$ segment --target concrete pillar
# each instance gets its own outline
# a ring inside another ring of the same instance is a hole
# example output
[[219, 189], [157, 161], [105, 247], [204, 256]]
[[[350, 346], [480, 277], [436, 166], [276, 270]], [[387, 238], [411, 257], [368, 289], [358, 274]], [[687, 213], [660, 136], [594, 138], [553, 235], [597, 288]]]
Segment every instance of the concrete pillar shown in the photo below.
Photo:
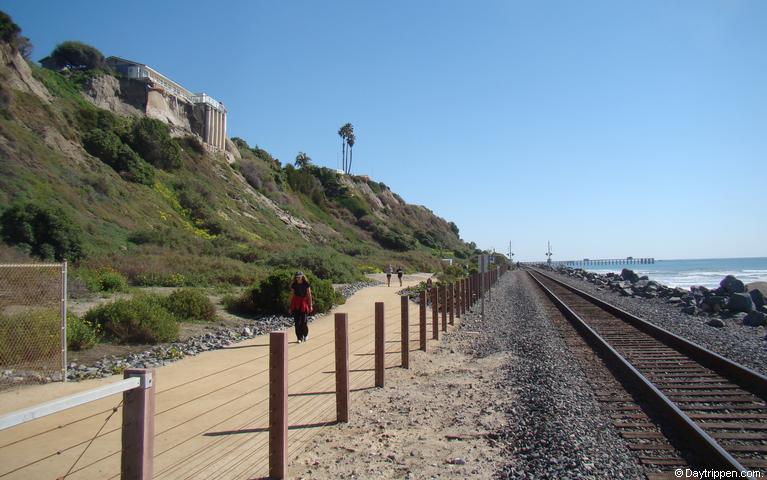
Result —
[[226, 111], [223, 111], [222, 114], [223, 122], [222, 133], [223, 137], [222, 142], [222, 148], [226, 149], [227, 127], [227, 115]]
[[213, 126], [213, 112], [212, 108], [208, 105], [206, 105], [206, 127], [207, 125], [206, 143], [212, 144], [213, 134], [214, 129]]
[[212, 144], [214, 147], [218, 147], [218, 140], [219, 118], [217, 109], [212, 109], [213, 121], [213, 131]]
[[216, 134], [216, 146], [221, 149], [225, 148], [224, 147], [224, 115], [220, 110], [216, 110], [217, 123]]

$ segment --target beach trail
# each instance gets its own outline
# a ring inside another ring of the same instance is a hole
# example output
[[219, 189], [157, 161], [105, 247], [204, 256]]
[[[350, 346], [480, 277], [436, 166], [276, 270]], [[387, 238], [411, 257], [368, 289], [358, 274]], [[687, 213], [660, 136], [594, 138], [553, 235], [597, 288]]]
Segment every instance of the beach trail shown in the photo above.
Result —
[[[268, 372], [269, 335], [265, 334], [218, 350], [187, 358], [157, 369], [155, 374], [156, 398], [154, 479], [234, 479], [266, 477], [268, 473]], [[334, 337], [334, 312], [348, 313], [352, 402], [374, 386], [374, 302], [384, 302], [386, 325], [386, 367], [400, 367], [400, 288], [395, 277], [390, 288], [385, 285], [366, 287], [327, 314], [318, 317], [310, 324], [309, 343], [297, 344], [292, 328], [288, 330], [289, 412], [289, 460], [301, 452], [318, 432], [334, 427], [335, 416]], [[69, 479], [119, 478], [122, 410], [119, 394], [0, 432], [0, 479], [56, 478], [65, 476]], [[0, 393], [0, 415], [119, 380], [122, 375], [103, 379], [29, 386]], [[418, 305], [410, 301], [410, 350], [417, 350], [419, 337]], [[429, 274], [405, 275], [405, 287], [427, 279]], [[431, 311], [428, 311], [427, 338], [431, 339]]]

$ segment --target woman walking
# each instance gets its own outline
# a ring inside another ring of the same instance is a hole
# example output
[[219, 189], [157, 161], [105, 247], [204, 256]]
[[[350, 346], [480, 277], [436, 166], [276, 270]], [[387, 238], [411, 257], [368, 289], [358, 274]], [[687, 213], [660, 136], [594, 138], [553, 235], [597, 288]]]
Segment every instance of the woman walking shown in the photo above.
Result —
[[393, 271], [392, 265], [390, 264], [386, 267], [385, 271], [387, 280], [387, 287], [389, 287], [390, 286], [391, 278]]
[[401, 266], [399, 266], [396, 271], [399, 281], [400, 287], [402, 287], [402, 280], [404, 272]]
[[294, 280], [290, 286], [292, 293], [290, 304], [290, 311], [293, 315], [296, 335], [298, 343], [306, 342], [308, 339], [308, 332], [307, 315], [313, 311], [311, 287], [301, 271], [296, 271]]

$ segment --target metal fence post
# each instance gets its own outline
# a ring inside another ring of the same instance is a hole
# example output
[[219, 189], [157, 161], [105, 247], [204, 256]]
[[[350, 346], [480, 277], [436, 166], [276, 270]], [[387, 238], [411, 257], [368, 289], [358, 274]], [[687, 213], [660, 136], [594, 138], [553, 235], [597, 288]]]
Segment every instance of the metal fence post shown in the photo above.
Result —
[[384, 387], [385, 348], [384, 302], [375, 302], [375, 347], [374, 351], [375, 361], [375, 387]]
[[406, 294], [401, 297], [401, 364], [402, 368], [409, 369], [409, 298]]
[[277, 479], [285, 478], [287, 474], [287, 462], [288, 410], [287, 406], [288, 398], [288, 385], [287, 356], [288, 344], [286, 331], [270, 332], [269, 352], [269, 477]]
[[419, 310], [419, 315], [420, 335], [419, 334], [420, 345], [419, 346], [421, 351], [426, 351], [427, 340], [426, 335], [427, 335], [426, 312], [426, 289], [420, 293]]
[[439, 340], [439, 312], [438, 308], [439, 300], [438, 287], [431, 287], [432, 313], [432, 340]]
[[141, 381], [140, 386], [123, 393], [123, 401], [121, 469], [121, 480], [151, 480], [153, 476], [153, 463], [155, 430], [154, 426], [155, 406], [154, 370], [138, 369], [126, 369], [124, 373], [124, 378], [139, 377]]
[[349, 422], [349, 399], [350, 395], [349, 376], [349, 357], [348, 334], [348, 318], [346, 313], [335, 313], [335, 359], [336, 381], [336, 409], [338, 422]]
[[67, 338], [67, 303], [68, 291], [67, 287], [68, 269], [67, 261], [65, 260], [62, 265], [61, 276], [61, 331], [60, 335], [61, 353], [61, 368], [62, 382], [67, 382], [67, 349], [68, 345]]

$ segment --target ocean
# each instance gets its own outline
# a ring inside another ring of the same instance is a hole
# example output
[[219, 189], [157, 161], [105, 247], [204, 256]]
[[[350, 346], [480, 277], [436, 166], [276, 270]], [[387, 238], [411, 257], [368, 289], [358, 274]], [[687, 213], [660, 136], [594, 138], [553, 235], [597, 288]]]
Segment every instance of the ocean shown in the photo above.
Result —
[[582, 267], [586, 270], [600, 273], [615, 272], [619, 273], [623, 268], [630, 268], [640, 275], [646, 275], [651, 279], [668, 286], [687, 288], [693, 286], [718, 287], [720, 282], [725, 276], [730, 274], [735, 276], [746, 284], [759, 281], [767, 281], [767, 257], [750, 258], [695, 259], [679, 260], [656, 260], [655, 264], [601, 265]]

